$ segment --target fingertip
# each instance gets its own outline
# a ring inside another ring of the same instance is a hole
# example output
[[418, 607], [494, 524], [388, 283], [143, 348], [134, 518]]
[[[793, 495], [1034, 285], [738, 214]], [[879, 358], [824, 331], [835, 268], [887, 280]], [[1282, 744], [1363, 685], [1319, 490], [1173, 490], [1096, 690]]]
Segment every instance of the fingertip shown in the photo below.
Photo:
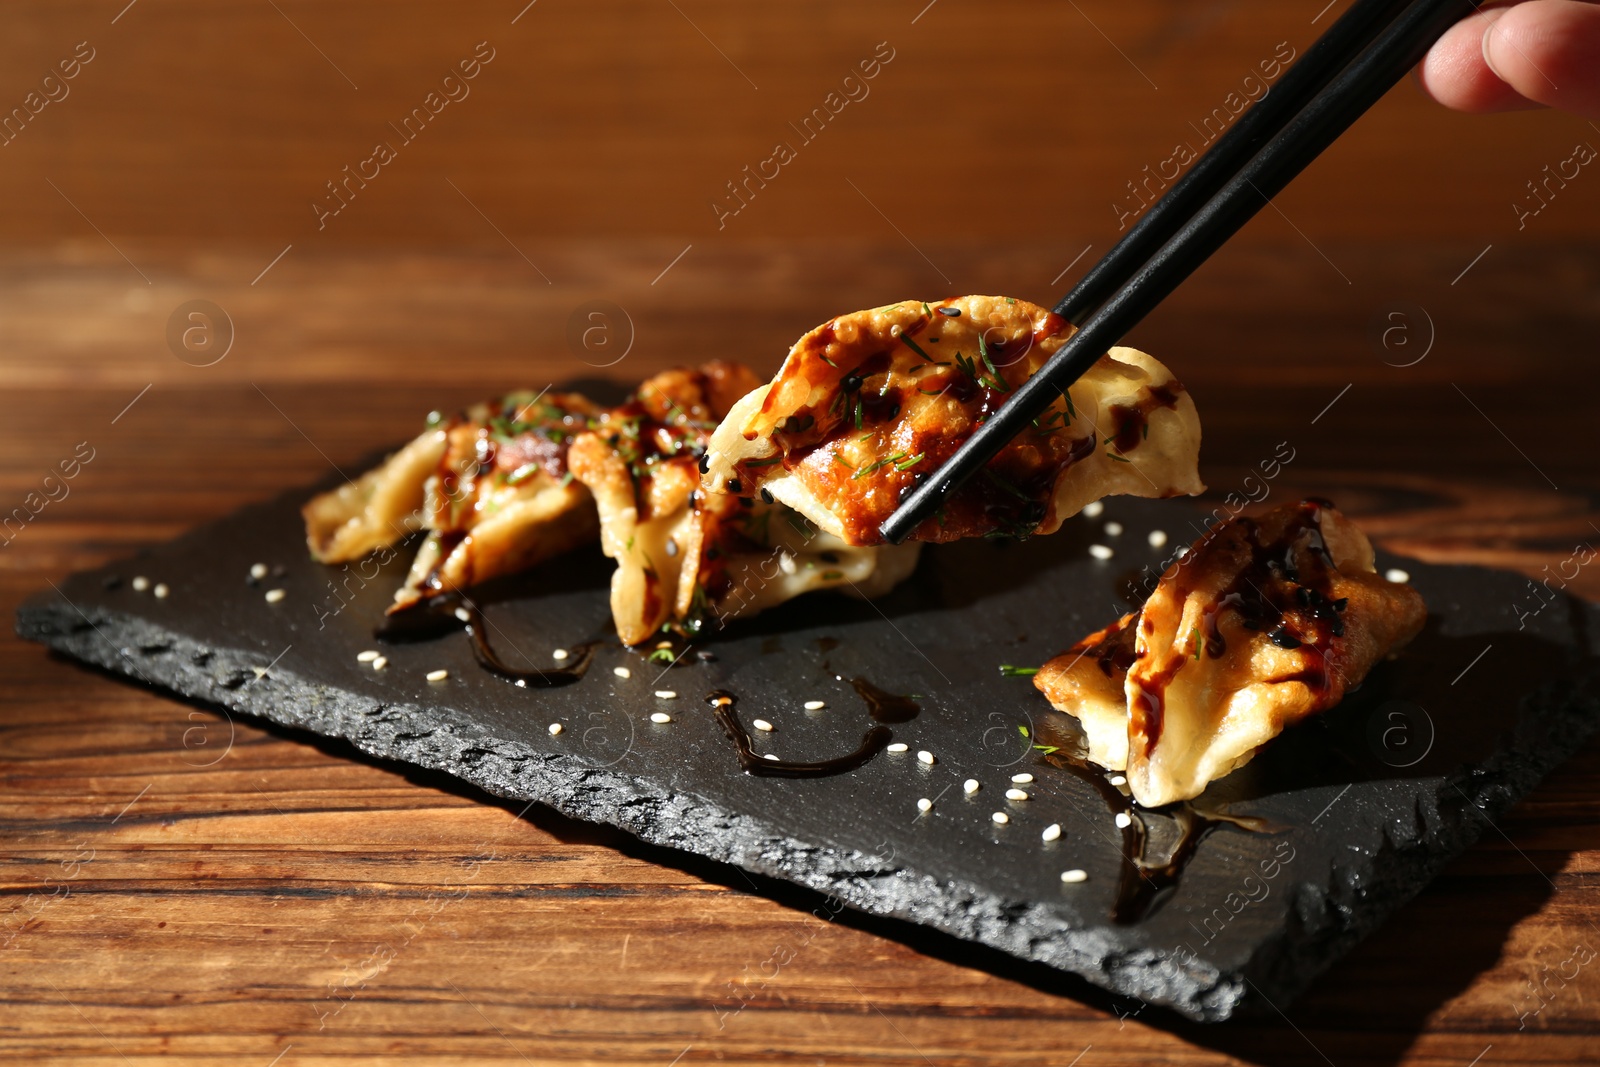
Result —
[[1485, 51], [1485, 33], [1487, 26], [1505, 14], [1505, 9], [1491, 9], [1460, 22], [1451, 28], [1429, 52], [1417, 69], [1417, 78], [1425, 92], [1439, 103], [1454, 110], [1473, 113], [1501, 111], [1533, 106], [1490, 68]]
[[1483, 65], [1520, 95], [1538, 103], [1593, 117], [1600, 114], [1600, 6], [1575, 0], [1534, 0], [1506, 10], [1485, 32], [1482, 41]]

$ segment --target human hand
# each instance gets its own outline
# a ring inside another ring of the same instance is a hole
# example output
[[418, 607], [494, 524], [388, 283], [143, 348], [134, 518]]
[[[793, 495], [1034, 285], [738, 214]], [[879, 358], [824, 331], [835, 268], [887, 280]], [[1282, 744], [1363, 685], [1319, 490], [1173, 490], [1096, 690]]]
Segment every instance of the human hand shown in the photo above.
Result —
[[1545, 106], [1558, 108], [1591, 120], [1600, 120], [1600, 5], [1578, 0], [1516, 0], [1490, 6], [1457, 24], [1435, 45], [1417, 70], [1423, 89], [1448, 108], [1475, 113], [1524, 109]]

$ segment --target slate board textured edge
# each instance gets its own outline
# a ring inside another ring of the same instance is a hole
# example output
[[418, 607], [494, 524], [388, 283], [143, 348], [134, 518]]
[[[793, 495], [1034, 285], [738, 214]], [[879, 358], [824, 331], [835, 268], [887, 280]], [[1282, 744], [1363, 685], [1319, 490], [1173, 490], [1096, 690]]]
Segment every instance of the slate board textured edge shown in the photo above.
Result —
[[[691, 794], [647, 794], [632, 776], [455, 726], [440, 709], [380, 701], [304, 680], [283, 669], [257, 674], [266, 665], [261, 654], [203, 644], [133, 616], [91, 607], [87, 615], [50, 594], [25, 603], [15, 620], [18, 635], [160, 689], [289, 726], [349, 740], [365, 753], [444, 771], [504, 798], [542, 803], [570, 817], [615, 826], [641, 839], [805, 886], [866, 912], [924, 925], [1086, 978], [1098, 986], [1206, 1022], [1222, 1021], [1238, 1013], [1278, 1010], [1347, 949], [1371, 932], [1553, 768], [1579, 747], [1600, 721], [1600, 706], [1569, 683], [1545, 685], [1528, 698], [1537, 736], [1517, 736], [1476, 773], [1444, 784], [1408, 818], [1390, 821], [1383, 851], [1372, 857], [1364, 885], [1334, 875], [1298, 883], [1290, 927], [1253, 960], [1247, 973], [1225, 974], [1197, 959], [1121, 950], [1094, 930], [1072, 929], [1041, 907], [998, 897], [973, 885], [940, 879], [857, 852], [814, 846]], [[1281, 994], [1267, 1002], [1262, 985]]]

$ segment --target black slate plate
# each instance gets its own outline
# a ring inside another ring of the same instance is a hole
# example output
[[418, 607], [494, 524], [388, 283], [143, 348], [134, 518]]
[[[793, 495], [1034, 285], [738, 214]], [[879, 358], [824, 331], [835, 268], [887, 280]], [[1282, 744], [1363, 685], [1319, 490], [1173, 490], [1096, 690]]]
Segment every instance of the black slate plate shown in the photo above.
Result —
[[[1112, 501], [1101, 520], [1073, 519], [1061, 533], [1022, 544], [971, 542], [929, 548], [915, 579], [875, 604], [820, 594], [704, 637], [670, 670], [609, 640], [583, 682], [555, 690], [520, 689], [477, 668], [464, 635], [382, 648], [390, 663], [381, 673], [357, 661], [410, 556], [333, 569], [307, 562], [298, 510], [304, 490], [243, 511], [116, 566], [77, 575], [19, 610], [17, 632], [63, 652], [197, 700], [352, 741], [366, 752], [445, 770], [500, 796], [541, 801], [572, 817], [615, 825], [650, 841], [814, 888], [866, 912], [904, 919], [1082, 976], [1103, 987], [1207, 1021], [1286, 1001], [1408, 898], [1584, 739], [1600, 720], [1591, 608], [1504, 572], [1402, 561], [1433, 611], [1424, 635], [1331, 713], [1291, 730], [1201, 799], [1205, 807], [1268, 820], [1272, 834], [1222, 827], [1202, 840], [1178, 886], [1144, 922], [1116, 926], [1108, 917], [1125, 866], [1111, 809], [1087, 783], [1042, 762], [1018, 727], [1047, 735], [1059, 719], [1025, 679], [1001, 677], [999, 663], [1036, 664], [1127, 609], [1118, 589], [1161, 563], [1146, 534], [1163, 527], [1175, 545], [1193, 539], [1202, 513], [1189, 502]], [[482, 596], [504, 655], [551, 667], [550, 652], [605, 632], [610, 564], [595, 549], [557, 562]], [[825, 781], [757, 778], [742, 774], [704, 699], [716, 687], [736, 692], [745, 724], [759, 715], [777, 725], [756, 746], [800, 760], [850, 751], [870, 722], [848, 679], [860, 676], [893, 693], [916, 694], [923, 713], [893, 731], [911, 749]], [[1005, 801], [1012, 773], [1033, 772], [1029, 801]], [[131, 588], [136, 574], [171, 587], [164, 600]], [[281, 569], [258, 585], [246, 579], [255, 561]], [[1117, 547], [1109, 563], [1088, 556], [1091, 540]], [[1089, 873], [1080, 885], [1060, 881], [1070, 867]], [[1060, 822], [1061, 840], [1042, 842], [1042, 828]], [[1126, 531], [1111, 539], [1100, 528], [1112, 519]], [[268, 587], [287, 591], [279, 604], [264, 601]], [[437, 667], [451, 672], [445, 683], [424, 680]], [[969, 798], [961, 786], [971, 776], [983, 787]]]

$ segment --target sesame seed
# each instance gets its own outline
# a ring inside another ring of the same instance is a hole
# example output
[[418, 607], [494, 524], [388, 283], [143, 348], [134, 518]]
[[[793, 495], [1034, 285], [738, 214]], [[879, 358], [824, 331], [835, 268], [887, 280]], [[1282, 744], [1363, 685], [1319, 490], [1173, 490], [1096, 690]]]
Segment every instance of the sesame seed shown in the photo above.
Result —
[[357, 657], [358, 662], [366, 663], [370, 663], [380, 657], [380, 652], [373, 650], [367, 650], [359, 653]]
[[770, 753], [766, 753], [762, 755], [764, 759], [774, 761], [778, 761], [779, 757], [774, 754]]
[[1030, 773], [1020, 773], [1012, 776], [1011, 781], [1015, 784], [1028, 784], [1034, 782], [1034, 776]]
[[565, 649], [555, 649], [552, 654], [552, 658], [556, 660], [566, 660], [569, 656], [569, 652]]
[[373, 660], [371, 665], [374, 670], [382, 670], [387, 666], [388, 662], [387, 657], [380, 655]]
[[445, 669], [438, 669], [429, 672], [426, 676], [426, 680], [430, 682], [440, 682], [449, 678], [449, 672]]
[[813, 700], [805, 702], [804, 708], [809, 711], [820, 710], [826, 707], [826, 702], [819, 700]]
[[1132, 823], [1132, 818], [1130, 814], [1126, 812], [1118, 812], [1115, 817], [1115, 825], [1119, 828], [1124, 829], [1129, 827]]
[[1189, 546], [1183, 546], [1178, 549], [1176, 553], [1179, 558], [1183, 558], [1189, 555], [1191, 550]]
[[152, 590], [154, 597], [160, 599], [165, 599], [169, 594], [169, 588], [167, 584], [163, 583], [157, 583]]
[[1114, 786], [1121, 786], [1126, 784], [1127, 780], [1125, 776], [1120, 774], [1110, 777], [1110, 783]]
[[526, 679], [518, 678], [514, 683], [517, 687], [522, 688], [527, 688], [527, 683]]
[[562, 723], [558, 722], [551, 722], [548, 727], [548, 733], [553, 736], [560, 734], [564, 728]]
[[1072, 869], [1062, 872], [1060, 878], [1063, 883], [1081, 883], [1087, 881], [1087, 872], [1081, 869]]
[[669, 714], [662, 712], [656, 712], [651, 714], [650, 718], [652, 722], [660, 724], [670, 723], [673, 719]]
[[920, 798], [917, 802], [917, 808], [922, 812], [927, 812], [931, 810], [933, 806], [933, 801], [928, 798]]
[[657, 649], [670, 649], [673, 643], [669, 640], [664, 640], [657, 643], [655, 647]]
[[678, 695], [676, 691], [668, 690], [657, 690], [654, 695], [660, 699], [669, 700], [676, 699]]
[[892, 753], [905, 753], [908, 749], [908, 745], [904, 743], [892, 743], [886, 747], [886, 751]]
[[1091, 519], [1099, 517], [1104, 511], [1104, 504], [1100, 501], [1094, 501], [1084, 506], [1082, 510], [1082, 514]]
[[786, 552], [780, 552], [779, 559], [779, 569], [786, 575], [792, 575], [796, 573], [798, 568], [795, 558]]
[[995, 824], [1002, 825], [1009, 823], [1009, 815], [1001, 811], [995, 811], [990, 817]]
[[148, 578], [144, 576], [137, 576], [132, 579], [131, 586], [136, 592], [143, 592], [148, 590], [150, 586], [150, 582]]
[[1397, 568], [1389, 568], [1385, 574], [1385, 578], [1392, 583], [1406, 583], [1410, 581], [1410, 574], [1404, 570]]
[[1148, 542], [1150, 546], [1158, 549], [1165, 546], [1168, 541], [1168, 536], [1164, 530], [1157, 529], [1151, 531], [1148, 536]]
[[771, 732], [775, 729], [771, 723], [763, 719], [754, 719], [752, 723], [755, 729], [764, 732]]
[[266, 564], [262, 563], [255, 563], [250, 567], [249, 572], [250, 578], [258, 581], [263, 579], [268, 576], [269, 570]]
[[1124, 528], [1122, 524], [1118, 522], [1112, 521], [1106, 523], [1103, 528], [1106, 535], [1110, 537], [1118, 537], [1124, 532]]
[[981, 787], [981, 783], [975, 779], [967, 779], [963, 785], [963, 789], [966, 794], [971, 795], [979, 791]]
[[613, 668], [613, 672], [615, 676], [626, 679], [631, 677], [631, 672], [629, 668], [621, 666]]
[[936, 761], [935, 756], [929, 751], [920, 749], [917, 753], [917, 759], [925, 765], [933, 765]]
[[1062, 834], [1062, 826], [1058, 823], [1053, 823], [1046, 827], [1043, 831], [1041, 836], [1043, 841], [1048, 842], [1058, 840]]
[[471, 613], [464, 607], [457, 607], [454, 611], [454, 616], [460, 621], [464, 623], [470, 623], [471, 619]]
[[1029, 795], [1026, 791], [1016, 788], [1011, 788], [1006, 791], [1005, 795], [1008, 800], [1017, 801], [1025, 801], [1029, 799]]
[[1090, 555], [1099, 560], [1105, 561], [1111, 559], [1113, 555], [1113, 550], [1107, 546], [1099, 544], [1092, 544], [1088, 550]]
[[271, 603], [277, 603], [283, 600], [286, 596], [286, 592], [280, 588], [276, 588], [266, 592], [265, 597], [266, 602]]

